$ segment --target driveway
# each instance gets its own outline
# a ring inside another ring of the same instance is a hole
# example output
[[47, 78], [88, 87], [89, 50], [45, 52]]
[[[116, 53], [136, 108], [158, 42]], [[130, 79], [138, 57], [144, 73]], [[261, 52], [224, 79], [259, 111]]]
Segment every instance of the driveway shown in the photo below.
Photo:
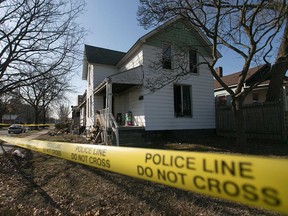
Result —
[[[25, 137], [25, 139], [35, 139], [39, 136], [43, 134], [45, 134], [49, 131], [47, 130], [42, 130], [38, 132], [37, 132]], [[5, 151], [7, 151], [16, 146], [13, 145], [8, 143], [3, 143], [3, 147]], [[7, 130], [0, 130], [0, 134], [2, 137], [2, 135], [10, 136], [12, 135], [8, 135]], [[2, 154], [4, 153], [2, 147], [0, 147], [0, 155], [4, 155]]]

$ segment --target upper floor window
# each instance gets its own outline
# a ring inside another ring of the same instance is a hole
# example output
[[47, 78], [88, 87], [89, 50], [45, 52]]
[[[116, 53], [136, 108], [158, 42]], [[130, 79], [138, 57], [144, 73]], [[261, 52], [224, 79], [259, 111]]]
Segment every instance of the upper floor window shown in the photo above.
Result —
[[171, 44], [165, 43], [163, 43], [162, 46], [162, 67], [165, 69], [171, 69], [172, 67], [172, 49]]
[[174, 85], [174, 106], [175, 116], [178, 117], [192, 117], [191, 95], [191, 86], [189, 85]]
[[195, 50], [191, 50], [193, 49], [189, 50], [189, 68], [190, 72], [198, 74], [196, 73], [198, 73], [198, 69], [197, 66], [198, 62], [197, 51]]

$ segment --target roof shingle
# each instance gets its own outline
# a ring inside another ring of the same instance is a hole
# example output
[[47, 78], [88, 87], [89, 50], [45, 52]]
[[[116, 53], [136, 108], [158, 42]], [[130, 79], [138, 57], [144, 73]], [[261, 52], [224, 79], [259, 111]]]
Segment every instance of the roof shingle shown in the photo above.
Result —
[[85, 52], [86, 58], [89, 63], [94, 63], [107, 65], [116, 66], [119, 61], [124, 57], [126, 53], [118, 51], [106, 49], [104, 48], [96, 47], [88, 45], [85, 45]]
[[[242, 72], [241, 71], [228, 75], [224, 76], [221, 78], [226, 85], [228, 86], [232, 86], [237, 85], [239, 77]], [[256, 72], [260, 71], [260, 69], [265, 68], [263, 67], [267, 65], [260, 65], [262, 66], [257, 66], [248, 70], [247, 75], [245, 81], [245, 82], [251, 78]], [[214, 80], [214, 89], [223, 88], [217, 80]]]

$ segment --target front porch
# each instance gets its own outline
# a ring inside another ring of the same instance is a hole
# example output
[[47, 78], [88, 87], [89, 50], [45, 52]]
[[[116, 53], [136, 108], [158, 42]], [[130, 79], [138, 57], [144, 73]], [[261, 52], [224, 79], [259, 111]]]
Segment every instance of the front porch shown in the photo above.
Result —
[[[108, 77], [97, 86], [93, 91], [94, 95], [95, 111], [96, 109], [99, 115], [95, 114], [95, 118], [94, 122], [96, 123], [98, 119], [104, 132], [104, 142], [107, 143], [113, 137], [116, 139], [114, 144], [118, 145], [123, 144], [123, 137], [125, 137], [128, 131], [145, 130], [144, 110], [143, 99], [143, 73], [142, 66], [137, 67]], [[112, 132], [114, 135], [110, 135]], [[142, 136], [138, 135], [136, 136], [140, 137]]]
[[101, 139], [101, 143], [105, 143], [106, 145], [127, 146], [141, 146], [145, 145], [145, 127], [142, 127], [130, 125], [118, 125], [113, 115], [107, 110], [109, 109], [102, 109], [104, 110], [100, 110], [96, 113], [95, 118], [97, 134], [95, 134], [95, 141], [96, 143], [99, 137]]

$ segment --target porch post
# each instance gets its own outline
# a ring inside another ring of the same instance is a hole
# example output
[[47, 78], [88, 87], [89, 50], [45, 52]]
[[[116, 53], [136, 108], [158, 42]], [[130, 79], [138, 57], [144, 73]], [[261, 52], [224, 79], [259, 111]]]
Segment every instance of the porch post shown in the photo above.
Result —
[[109, 113], [112, 113], [112, 84], [110, 79], [107, 79], [106, 88], [106, 108], [110, 109], [109, 110]]
[[109, 123], [109, 116], [111, 112], [110, 110], [112, 109], [112, 87], [111, 80], [109, 79], [107, 79], [106, 84], [106, 104], [105, 109], [106, 107], [105, 116], [105, 124], [104, 141], [106, 145], [108, 141], [107, 139], [108, 137], [107, 131], [108, 133]]

